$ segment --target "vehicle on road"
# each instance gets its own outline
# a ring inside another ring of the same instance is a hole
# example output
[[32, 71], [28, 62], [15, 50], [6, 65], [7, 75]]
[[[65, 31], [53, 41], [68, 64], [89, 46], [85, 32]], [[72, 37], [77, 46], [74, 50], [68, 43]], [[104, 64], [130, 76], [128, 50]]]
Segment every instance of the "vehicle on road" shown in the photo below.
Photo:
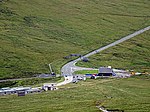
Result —
[[95, 79], [101, 76], [98, 76], [98, 74], [92, 74], [91, 77], [91, 79]]

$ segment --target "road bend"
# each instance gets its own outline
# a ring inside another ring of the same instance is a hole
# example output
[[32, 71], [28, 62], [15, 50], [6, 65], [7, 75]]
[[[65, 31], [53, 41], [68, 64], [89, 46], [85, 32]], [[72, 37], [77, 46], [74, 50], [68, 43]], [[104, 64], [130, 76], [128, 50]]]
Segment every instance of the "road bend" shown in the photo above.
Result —
[[73, 77], [72, 75], [74, 71], [81, 70], [90, 70], [93, 68], [87, 68], [79, 67], [75, 66], [75, 62], [76, 63], [81, 60], [82, 60], [83, 57], [88, 57], [104, 50], [114, 46], [123, 42], [136, 36], [145, 32], [146, 31], [150, 30], [150, 26], [147, 27], [142, 29], [131, 34], [129, 34], [129, 35], [122, 38], [110, 44], [100, 48], [89, 53], [85, 55], [81, 58], [79, 58], [68, 63], [63, 66], [61, 70], [61, 74], [65, 77], [68, 77], [69, 75], [69, 79], [66, 80], [59, 85], [63, 84], [61, 85], [66, 84], [72, 82]]
[[[65, 78], [65, 81], [62, 82], [57, 85], [59, 86], [64, 85], [69, 83], [72, 82], [73, 78], [72, 74], [73, 74], [74, 71], [83, 70], [90, 70], [93, 68], [86, 68], [74, 66], [76, 65], [74, 64], [83, 59], [83, 57], [88, 57], [104, 50], [108, 48], [112, 47], [125, 41], [138, 35], [141, 34], [146, 31], [150, 30], [150, 26], [149, 26], [145, 28], [144, 28], [129, 35], [122, 38], [121, 39], [114, 42], [110, 44], [100, 48], [91, 52], [87, 54], [81, 58], [79, 58], [70, 62], [66, 64], [62, 67], [61, 72], [62, 76], [66, 77]], [[0, 82], [11, 81], [17, 80], [15, 79], [7, 79], [5, 80], [0, 80]], [[21, 79], [16, 79], [19, 80], [23, 80]]]

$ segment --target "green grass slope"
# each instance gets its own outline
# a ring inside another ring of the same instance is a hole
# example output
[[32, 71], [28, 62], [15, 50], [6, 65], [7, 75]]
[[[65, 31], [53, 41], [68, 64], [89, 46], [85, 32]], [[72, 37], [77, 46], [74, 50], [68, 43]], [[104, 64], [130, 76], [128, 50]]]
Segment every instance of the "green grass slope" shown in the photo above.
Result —
[[114, 110], [116, 109], [123, 110], [126, 112], [149, 112], [150, 110], [150, 92], [148, 88], [149, 88], [150, 82], [150, 76], [139, 76], [135, 77], [126, 79], [104, 79], [88, 80], [84, 82], [83, 81], [78, 83], [79, 84], [70, 84], [63, 88], [56, 91], [50, 91], [42, 93], [36, 94], [29, 94], [24, 97], [18, 97], [15, 95], [1, 96], [0, 99], [0, 112], [32, 112], [99, 112], [98, 108], [96, 108], [96, 105], [100, 105], [106, 107], [104, 108]]
[[90, 57], [90, 62], [86, 63], [81, 62], [81, 61], [76, 65], [90, 67], [95, 67], [97, 68], [101, 66], [111, 66], [115, 68], [119, 68], [123, 69], [134, 70], [137, 72], [146, 72], [150, 73], [150, 49], [150, 31], [148, 31], [135, 37], [120, 44], [108, 49]]
[[101, 46], [103, 46], [116, 40], [139, 29], [146, 27], [150, 24], [150, 11], [149, 7], [150, 1], [146, 0], [140, 1], [142, 0], [112, 0], [114, 1], [106, 0], [101, 1], [95, 0], [60, 0], [1, 0], [0, 3], [0, 55], [0, 79], [5, 78], [24, 77], [28, 77], [37, 74], [44, 73], [48, 73], [48, 63], [52, 63], [58, 73], [60, 67], [67, 61], [61, 58], [71, 53], [79, 53], [84, 54], [88, 52]]

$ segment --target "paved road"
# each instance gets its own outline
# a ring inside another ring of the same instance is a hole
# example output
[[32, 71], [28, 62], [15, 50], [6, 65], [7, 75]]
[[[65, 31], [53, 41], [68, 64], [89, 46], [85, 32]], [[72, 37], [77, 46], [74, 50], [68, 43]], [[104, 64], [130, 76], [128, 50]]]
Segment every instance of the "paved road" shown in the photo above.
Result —
[[[74, 71], [81, 70], [90, 70], [93, 68], [86, 68], [74, 66], [76, 65], [74, 64], [81, 60], [83, 59], [81, 58], [79, 58], [66, 64], [62, 67], [61, 72], [63, 73], [60, 73], [64, 76], [69, 76], [68, 80], [67, 78], [67, 81], [65, 77], [65, 81], [60, 83], [59, 85], [58, 83], [59, 86], [62, 85], [72, 82], [73, 77], [72, 74]], [[146, 31], [150, 30], [150, 26], [149, 26], [145, 28], [135, 32], [134, 33], [122, 38], [123, 39], [121, 39], [110, 44], [106, 46], [105, 46], [93, 51], [94, 52], [89, 53], [83, 57], [88, 57], [104, 50], [110, 47], [114, 46], [127, 40]], [[0, 80], [0, 82], [10, 81], [19, 80], [23, 80], [21, 79], [7, 79], [5, 80]], [[29, 79], [31, 79], [30, 77]]]
[[56, 86], [60, 86], [65, 85], [71, 82], [72, 82], [73, 78], [73, 76], [65, 76], [64, 78], [66, 79], [64, 81], [57, 84]]
[[[145, 28], [135, 32], [127, 36], [123, 37], [123, 38], [112, 43], [106, 46], [100, 48], [89, 53], [82, 57], [88, 57], [104, 50], [111, 47], [121, 43], [140, 34], [146, 31], [150, 30], [150, 26], [149, 26]], [[62, 67], [61, 72], [62, 75], [65, 76], [73, 77], [72, 74], [74, 71], [81, 70], [90, 69], [92, 68], [84, 68], [75, 66], [75, 62], [76, 63], [81, 60], [83, 59], [81, 58], [79, 58], [66, 64]], [[65, 84], [72, 82], [72, 79], [74, 78], [70, 78], [70, 80], [65, 83], [65, 80], [64, 82]]]

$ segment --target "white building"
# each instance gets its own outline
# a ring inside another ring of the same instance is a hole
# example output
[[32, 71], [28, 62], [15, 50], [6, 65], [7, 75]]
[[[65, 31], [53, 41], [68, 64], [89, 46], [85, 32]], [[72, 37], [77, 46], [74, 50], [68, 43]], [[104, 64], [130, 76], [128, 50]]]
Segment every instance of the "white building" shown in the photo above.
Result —
[[46, 91], [51, 90], [56, 90], [57, 89], [56, 84], [57, 83], [44, 83], [42, 87], [42, 89]]

